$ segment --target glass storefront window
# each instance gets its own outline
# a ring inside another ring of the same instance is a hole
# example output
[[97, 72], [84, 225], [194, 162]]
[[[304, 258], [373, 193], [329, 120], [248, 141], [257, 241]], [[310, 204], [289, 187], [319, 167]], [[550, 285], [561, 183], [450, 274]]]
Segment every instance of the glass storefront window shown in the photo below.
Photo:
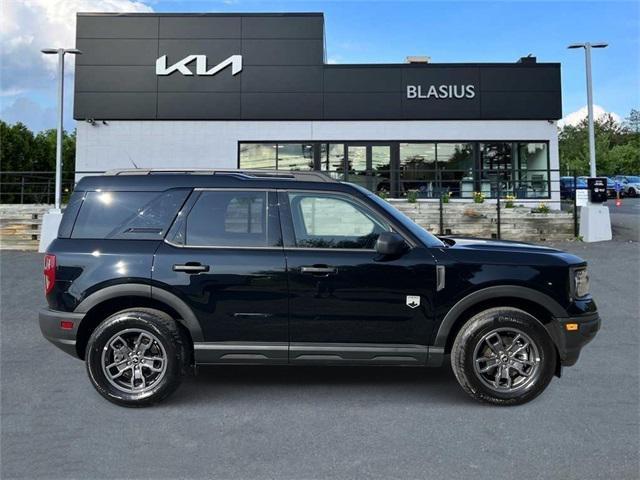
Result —
[[336, 179], [357, 183], [374, 192], [385, 192], [394, 196], [405, 196], [408, 190], [417, 190], [419, 198], [438, 198], [447, 193], [454, 198], [472, 198], [474, 191], [482, 191], [487, 198], [496, 198], [499, 192], [501, 196], [513, 195], [517, 198], [546, 198], [550, 197], [549, 176], [549, 148], [547, 142], [402, 142], [322, 143], [303, 142], [299, 143], [240, 143], [239, 167], [247, 169], [314, 170], [315, 158], [319, 159], [319, 169]]
[[438, 169], [440, 172], [441, 186], [443, 190], [443, 194], [448, 192], [452, 197], [463, 198], [472, 198], [474, 189], [474, 168], [473, 145], [470, 143], [437, 143], [437, 159]]
[[436, 148], [434, 143], [400, 143], [399, 168], [400, 191], [403, 195], [409, 190], [417, 190], [419, 197], [429, 198], [437, 194], [436, 177]]
[[549, 164], [548, 149], [546, 143], [518, 143], [515, 151], [518, 168], [517, 173], [517, 179], [514, 193], [517, 198], [536, 198], [547, 197], [549, 194], [549, 178], [548, 174]]
[[241, 143], [240, 148], [239, 166], [243, 169], [276, 169], [277, 149], [277, 145], [272, 143], [265, 144], [253, 143]]
[[321, 170], [327, 172], [333, 178], [339, 180], [344, 180], [344, 165], [345, 155], [344, 144], [325, 144], [325, 152], [321, 158]]
[[391, 147], [388, 145], [375, 145], [371, 147], [371, 177], [369, 189], [375, 192], [379, 192], [383, 191], [388, 194], [390, 190], [391, 152]]
[[277, 168], [280, 170], [284, 170], [305, 171], [314, 169], [313, 148], [313, 144], [278, 144], [277, 151]]
[[497, 142], [493, 143], [480, 143], [481, 162], [480, 191], [490, 198], [496, 198], [499, 192], [503, 196], [513, 191], [513, 179], [512, 174], [515, 166], [512, 151], [512, 144], [505, 142]]

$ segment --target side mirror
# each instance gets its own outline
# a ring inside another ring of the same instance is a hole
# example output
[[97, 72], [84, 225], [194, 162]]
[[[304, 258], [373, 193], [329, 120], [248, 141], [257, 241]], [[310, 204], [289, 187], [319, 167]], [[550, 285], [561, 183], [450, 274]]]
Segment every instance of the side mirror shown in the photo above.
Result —
[[375, 247], [376, 252], [382, 255], [393, 256], [398, 256], [404, 253], [407, 248], [407, 245], [402, 236], [395, 232], [384, 231], [379, 236], [376, 242]]

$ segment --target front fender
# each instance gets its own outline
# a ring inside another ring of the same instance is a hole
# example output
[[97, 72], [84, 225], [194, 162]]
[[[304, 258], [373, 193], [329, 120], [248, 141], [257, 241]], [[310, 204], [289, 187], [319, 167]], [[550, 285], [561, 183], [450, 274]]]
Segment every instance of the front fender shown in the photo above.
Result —
[[567, 317], [567, 313], [557, 301], [545, 294], [530, 288], [519, 286], [504, 285], [488, 287], [478, 290], [468, 295], [460, 300], [448, 311], [440, 325], [433, 343], [433, 347], [444, 349], [452, 329], [462, 314], [470, 308], [488, 300], [502, 297], [519, 299], [534, 303], [546, 310], [555, 318]]

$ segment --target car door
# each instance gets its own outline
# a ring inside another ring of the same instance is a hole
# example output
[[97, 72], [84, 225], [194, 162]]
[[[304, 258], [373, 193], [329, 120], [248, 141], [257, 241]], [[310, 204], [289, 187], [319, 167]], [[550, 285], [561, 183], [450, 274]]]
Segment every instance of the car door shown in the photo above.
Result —
[[383, 231], [395, 230], [391, 219], [374, 210], [363, 201], [350, 194], [331, 192], [290, 190], [279, 192], [279, 198], [290, 295], [290, 345], [289, 358], [291, 363], [317, 362], [356, 363], [424, 363], [426, 356], [426, 344], [432, 329], [436, 278], [434, 259], [427, 249], [414, 243], [403, 255], [391, 258], [380, 255], [374, 250], [377, 237]]
[[195, 342], [194, 347], [197, 363], [286, 363], [288, 344], [288, 294], [285, 264], [278, 213], [276, 192], [264, 190], [195, 189], [156, 254], [153, 270], [153, 292], [163, 289], [175, 294], [191, 308], [201, 325], [204, 341]]

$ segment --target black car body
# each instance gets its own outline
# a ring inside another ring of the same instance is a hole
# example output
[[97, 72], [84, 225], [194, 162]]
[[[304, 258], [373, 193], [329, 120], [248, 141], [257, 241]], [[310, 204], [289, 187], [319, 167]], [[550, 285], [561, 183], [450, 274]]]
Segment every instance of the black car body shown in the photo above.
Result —
[[[357, 186], [336, 182], [318, 173], [248, 172], [142, 172], [82, 178], [65, 211], [57, 239], [50, 245], [45, 262], [46, 308], [39, 313], [43, 336], [68, 353], [86, 361], [93, 384], [109, 399], [128, 406], [158, 400], [174, 388], [147, 391], [149, 384], [164, 382], [173, 361], [170, 334], [176, 339], [179, 368], [171, 370], [174, 380], [191, 365], [232, 364], [349, 364], [439, 366], [450, 353], [461, 362], [456, 374], [466, 390], [477, 398], [498, 403], [519, 403], [537, 395], [536, 388], [521, 381], [519, 392], [491, 392], [491, 385], [512, 385], [520, 370], [523, 378], [542, 357], [551, 357], [537, 375], [559, 375], [561, 367], [575, 364], [582, 347], [594, 337], [600, 325], [596, 305], [586, 289], [586, 263], [578, 257], [546, 247], [503, 241], [434, 237], [377, 196]], [[462, 380], [465, 345], [462, 333], [472, 335], [471, 320], [482, 323], [482, 314], [500, 309], [491, 323], [522, 321], [521, 333], [488, 333], [475, 359], [492, 377]], [[148, 316], [155, 331], [138, 324], [132, 341], [119, 337], [114, 323], [142, 322]], [[523, 350], [514, 354], [513, 372], [507, 366], [488, 367], [522, 346]], [[127, 361], [127, 356], [140, 362], [167, 357], [144, 370]], [[100, 340], [107, 323], [112, 330], [110, 340]], [[146, 358], [140, 344], [157, 353]]]

